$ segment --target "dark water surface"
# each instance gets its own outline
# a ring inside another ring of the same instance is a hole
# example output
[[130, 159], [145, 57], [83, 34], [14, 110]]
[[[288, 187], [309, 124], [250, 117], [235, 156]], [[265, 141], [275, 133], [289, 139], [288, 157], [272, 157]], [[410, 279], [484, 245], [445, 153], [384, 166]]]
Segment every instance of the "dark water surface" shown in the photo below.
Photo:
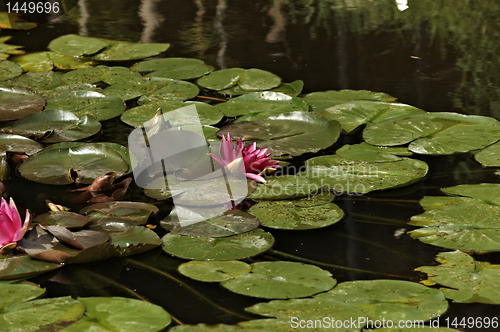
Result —
[[[345, 89], [363, 89], [388, 93], [405, 103], [430, 111], [444, 111], [500, 117], [500, 63], [498, 59], [500, 34], [500, 3], [496, 1], [410, 1], [408, 10], [399, 12], [394, 1], [341, 0], [261, 1], [196, 0], [191, 1], [80, 0], [79, 5], [68, 15], [29, 31], [0, 32], [14, 37], [9, 43], [23, 45], [27, 51], [42, 51], [53, 38], [70, 33], [128, 41], [167, 42], [173, 45], [164, 56], [200, 58], [217, 69], [236, 67], [265, 69], [278, 75], [287, 83], [301, 78], [305, 83], [304, 92]], [[415, 281], [424, 276], [413, 271], [416, 267], [435, 264], [434, 257], [441, 250], [412, 239], [404, 232], [397, 237], [397, 231], [412, 229], [406, 224], [411, 216], [422, 212], [418, 202], [424, 195], [440, 195], [439, 188], [460, 184], [498, 182], [493, 169], [487, 169], [474, 162], [470, 154], [453, 156], [417, 157], [430, 165], [429, 175], [424, 181], [410, 187], [362, 196], [339, 196], [337, 202], [348, 216], [341, 222], [325, 229], [305, 231], [268, 230], [277, 238], [274, 250], [254, 260], [287, 259], [280, 252], [328, 264], [373, 271], [364, 273], [325, 266], [339, 281], [396, 277]], [[261, 300], [235, 295], [216, 284], [197, 283], [177, 273], [176, 268], [183, 261], [156, 250], [149, 253], [124, 259], [66, 267], [53, 279], [44, 283], [50, 296], [96, 296], [100, 295], [142, 297], [162, 306], [183, 323], [233, 323], [254, 317], [242, 309]], [[52, 188], [17, 179], [7, 184], [18, 204], [40, 212], [44, 197], [62, 194], [66, 188]], [[496, 305], [469, 304], [452, 304], [444, 317], [499, 317], [500, 308]], [[104, 140], [125, 143], [130, 128], [115, 119], [104, 122]], [[499, 254], [475, 255], [476, 259], [500, 264]], [[349, 145], [360, 141], [360, 133], [340, 138]]]

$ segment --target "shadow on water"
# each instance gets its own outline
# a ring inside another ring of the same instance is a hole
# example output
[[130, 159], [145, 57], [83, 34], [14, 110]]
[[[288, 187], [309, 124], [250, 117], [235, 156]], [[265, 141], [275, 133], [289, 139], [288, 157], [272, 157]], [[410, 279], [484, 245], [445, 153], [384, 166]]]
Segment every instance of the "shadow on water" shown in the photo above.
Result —
[[[42, 51], [57, 36], [70, 33], [129, 41], [168, 42], [173, 45], [166, 55], [199, 58], [218, 69], [234, 67], [259, 68], [273, 72], [288, 82], [299, 79], [305, 82], [304, 93], [338, 89], [362, 89], [385, 92], [397, 97], [399, 101], [430, 111], [447, 111], [500, 117], [499, 52], [500, 28], [498, 24], [499, 3], [492, 1], [410, 1], [408, 10], [400, 12], [393, 1], [282, 0], [264, 1], [193, 0], [185, 1], [80, 0], [78, 6], [68, 14], [33, 30], [1, 32], [13, 36], [10, 43], [24, 45], [27, 51]], [[382, 278], [421, 279], [423, 275], [413, 271], [416, 267], [435, 264], [434, 257], [441, 249], [412, 240], [405, 232], [413, 227], [406, 224], [411, 216], [423, 212], [418, 202], [424, 195], [442, 195], [438, 188], [468, 183], [499, 182], [493, 170], [482, 167], [468, 154], [449, 156], [416, 156], [430, 165], [430, 172], [424, 181], [405, 188], [359, 196], [340, 195], [335, 201], [346, 213], [345, 220], [324, 229], [305, 231], [268, 230], [277, 238], [273, 249], [255, 260], [293, 260], [297, 258], [313, 261], [331, 272], [339, 281]], [[231, 293], [219, 285], [196, 282], [179, 274], [176, 267], [183, 262], [156, 249], [149, 253], [122, 259], [65, 267], [53, 278], [43, 283], [50, 296], [87, 296], [112, 295], [146, 299], [162, 306], [183, 323], [233, 323], [255, 317], [242, 309], [260, 301]], [[38, 212], [42, 211], [44, 199], [61, 197], [66, 189], [40, 185], [16, 178], [6, 183], [17, 203]], [[443, 317], [498, 317], [498, 306], [478, 304], [451, 304], [449, 311]], [[125, 144], [131, 128], [115, 119], [104, 122], [104, 134], [97, 139]], [[478, 260], [499, 261], [498, 254], [475, 255]], [[359, 134], [342, 137], [343, 141], [352, 144], [360, 141]], [[352, 269], [368, 270], [375, 273], [360, 272]], [[351, 269], [340, 269], [333, 266], [343, 266]]]

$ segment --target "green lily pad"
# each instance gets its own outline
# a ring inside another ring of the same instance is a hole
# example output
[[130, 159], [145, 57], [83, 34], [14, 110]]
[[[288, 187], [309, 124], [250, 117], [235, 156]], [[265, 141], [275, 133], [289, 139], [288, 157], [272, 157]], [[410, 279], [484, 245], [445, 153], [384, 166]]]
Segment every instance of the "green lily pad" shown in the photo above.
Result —
[[249, 143], [257, 142], [257, 148], [267, 148], [273, 155], [273, 157], [288, 155], [296, 156], [308, 152], [316, 152], [331, 145], [336, 142], [340, 134], [341, 129], [340, 124], [336, 121], [330, 121], [320, 115], [308, 112], [289, 112], [287, 113], [249, 122], [244, 122], [235, 124], [221, 128], [217, 135], [221, 137], [229, 132], [234, 137], [242, 137]]
[[336, 280], [332, 278], [330, 272], [313, 265], [292, 262], [280, 261], [274, 262], [263, 262], [253, 263], [251, 272], [223, 282], [220, 284], [224, 287], [239, 294], [255, 297], [283, 299], [304, 297], [313, 295], [330, 289], [335, 286]]
[[68, 229], [76, 229], [81, 228], [90, 222], [88, 218], [76, 213], [65, 211], [53, 211], [36, 216], [34, 221], [43, 225], [56, 225], [64, 227]]
[[[161, 108], [164, 115], [164, 119], [173, 121], [177, 125], [195, 124], [199, 122], [202, 125], [216, 124], [222, 119], [223, 115], [218, 108], [205, 103], [197, 102], [183, 102], [176, 100], [168, 100], [158, 103], [152, 103], [132, 108], [122, 113], [121, 120], [127, 124], [134, 127], [138, 127], [143, 125], [153, 117], [158, 109]], [[198, 116], [192, 119], [189, 115], [192, 113], [187, 114], [173, 113], [169, 114], [169, 112], [193, 104], [195, 104]], [[174, 118], [173, 114], [177, 114]]]
[[0, 62], [0, 81], [2, 81], [14, 78], [22, 74], [23, 72], [23, 68], [19, 65], [13, 62], [7, 60], [3, 60], [1, 61]]
[[0, 310], [3, 311], [9, 307], [16, 304], [29, 301], [37, 298], [46, 292], [42, 288], [29, 284], [5, 284], [1, 283], [0, 286]]
[[109, 97], [97, 92], [78, 90], [80, 91], [64, 92], [47, 100], [47, 104], [44, 110], [60, 110], [71, 111], [79, 116], [90, 115], [100, 121], [110, 119], [120, 115], [126, 109], [126, 105], [120, 98], [114, 97]]
[[467, 197], [461, 197], [439, 196], [425, 196], [418, 202], [426, 211], [431, 210], [445, 209], [451, 206], [465, 206], [482, 205], [486, 205], [489, 203], [475, 199]]
[[42, 150], [43, 149], [43, 145], [37, 142], [23, 136], [10, 134], [6, 134], [0, 133], [0, 154], [7, 152], [24, 153], [28, 155], [32, 155]]
[[140, 43], [126, 42], [97, 38], [69, 34], [56, 38], [49, 44], [48, 48], [52, 51], [72, 56], [82, 56], [86, 55], [93, 59], [101, 61], [110, 61], [135, 60], [157, 55], [165, 51], [169, 48], [170, 44], [148, 43]]
[[57, 331], [73, 323], [82, 317], [85, 311], [85, 307], [80, 301], [74, 300], [69, 297], [62, 297], [58, 298], [54, 298], [34, 300], [30, 302], [24, 302], [11, 306], [0, 315], [0, 330], [5, 332], [16, 331]]
[[88, 298], [79, 298], [78, 300], [85, 305], [85, 313], [83, 317], [73, 324], [61, 330], [65, 332], [98, 331], [107, 331], [136, 332], [139, 326], [141, 332], [154, 332], [162, 330], [171, 323], [171, 317], [164, 309], [159, 306], [143, 301], [133, 299], [116, 297], [90, 297]]
[[89, 218], [93, 225], [96, 225], [108, 231], [125, 230], [132, 226], [136, 226], [146, 224], [151, 215], [156, 215], [159, 211], [157, 207], [151, 204], [140, 202], [126, 202], [122, 201], [118, 202], [112, 201], [114, 202], [105, 202], [91, 205], [80, 210], [80, 214], [84, 214]]
[[207, 65], [201, 60], [189, 58], [166, 58], [162, 59], [149, 60], [137, 63], [131, 67], [131, 70], [142, 72], [152, 72], [145, 77], [157, 77], [174, 79], [179, 80], [184, 80], [197, 78], [207, 74], [215, 69], [211, 66]]
[[333, 290], [314, 296], [319, 300], [331, 300], [352, 305], [362, 310], [367, 317], [372, 320], [391, 320], [394, 322], [410, 320], [421, 320], [426, 321], [439, 316], [447, 310], [448, 304], [443, 293], [436, 289], [430, 288], [420, 284], [412, 282], [397, 280], [361, 280], [340, 283]]
[[331, 201], [335, 198], [331, 195], [317, 195], [309, 198], [295, 200], [273, 201], [261, 202], [253, 206], [249, 209], [249, 213], [257, 217], [263, 226], [280, 229], [310, 229], [319, 228], [334, 224], [342, 219], [344, 215], [343, 210]]
[[266, 177], [266, 185], [258, 185], [253, 193], [248, 196], [249, 199], [260, 200], [277, 200], [301, 198], [310, 196], [321, 188], [321, 183], [315, 179], [304, 176], [301, 172], [300, 175], [287, 175]]
[[259, 91], [271, 89], [276, 87], [281, 84], [281, 78], [269, 72], [259, 69], [253, 68], [247, 70], [241, 74], [238, 80], [238, 84], [243, 90], [252, 91]]
[[77, 115], [68, 111], [52, 110], [41, 112], [27, 115], [15, 123], [13, 127], [13, 133], [28, 137], [32, 136], [41, 137], [40, 141], [44, 143], [55, 143], [65, 141], [73, 141], [83, 139], [92, 136], [101, 130], [101, 124], [94, 117], [86, 115]]
[[39, 93], [38, 90], [50, 90], [55, 88], [64, 84], [62, 81], [62, 76], [65, 75], [61, 72], [48, 71], [50, 72], [28, 72], [21, 75], [13, 79], [3, 82], [3, 84], [13, 86], [21, 86], [33, 89]]
[[[12, 38], [11, 36], [2, 36], [4, 37], [0, 37], [0, 58], [5, 59], [7, 59], [10, 55], [15, 54], [24, 54], [24, 50], [18, 50], [23, 46], [5, 44], [5, 42]], [[0, 22], [3, 21], [3, 16], [7, 13], [0, 13]]]
[[445, 209], [435, 210], [431, 210], [417, 216], [412, 216], [410, 224], [417, 226], [427, 226], [409, 232], [410, 236], [425, 243], [447, 248], [452, 249], [468, 250], [481, 252], [484, 251], [500, 251], [500, 207], [489, 205], [477, 205], [475, 206], [451, 206]]
[[469, 197], [485, 202], [485, 203], [500, 206], [500, 184], [494, 183], [482, 183], [480, 184], [458, 185], [453, 187], [443, 188], [442, 191], [450, 195], [456, 195]]
[[421, 180], [427, 173], [429, 168], [427, 164], [423, 161], [406, 158], [400, 161], [388, 162], [370, 163], [350, 160], [342, 158], [336, 155], [327, 155], [312, 158], [306, 161], [306, 171], [296, 176], [307, 176], [325, 190], [332, 190], [338, 193], [352, 193], [363, 194], [371, 191], [397, 188], [410, 185]]
[[474, 158], [480, 163], [484, 166], [500, 166], [500, 142], [491, 145], [474, 154]]
[[76, 35], [74, 34], [70, 34], [61, 36], [53, 40], [49, 43], [48, 48], [52, 51], [76, 57], [92, 55], [102, 50], [108, 46], [108, 43], [102, 39]]
[[274, 115], [278, 115], [284, 113], [298, 111], [307, 112], [309, 107], [301, 98], [291, 97], [285, 94], [277, 92], [253, 92], [230, 100], [230, 101], [217, 105], [224, 115], [231, 117], [244, 115], [237, 122], [250, 121], [267, 118]]
[[240, 261], [232, 260], [227, 261], [192, 261], [180, 265], [178, 269], [180, 273], [188, 277], [199, 281], [208, 282], [220, 282], [232, 279], [250, 271], [252, 267], [248, 264]]
[[212, 72], [212, 73], [197, 80], [197, 84], [205, 88], [215, 90], [223, 90], [231, 87], [237, 84], [240, 77], [245, 71], [245, 69], [239, 68], [231, 68], [229, 69], [224, 69]]
[[[226, 211], [224, 214], [212, 217], [208, 219], [200, 218], [203, 221], [194, 220], [192, 224], [186, 225], [189, 221], [183, 218], [182, 222], [175, 220], [171, 220], [168, 215], [167, 218], [163, 220], [162, 225], [164, 228], [176, 234], [194, 236], [202, 236], [214, 238], [232, 236], [254, 230], [259, 226], [259, 220], [253, 216], [246, 212], [236, 210], [232, 211]], [[191, 212], [196, 214], [196, 211]]]
[[304, 84], [305, 83], [301, 80], [297, 80], [290, 83], [282, 83], [277, 87], [270, 90], [268, 91], [273, 92], [278, 92], [286, 94], [292, 97], [296, 97], [301, 94]]
[[162, 242], [158, 235], [151, 230], [145, 227], [133, 226], [122, 232], [111, 233], [111, 243], [115, 246], [118, 253], [122, 256], [127, 256], [142, 253], [150, 250], [160, 246]]
[[163, 242], [163, 249], [170, 254], [182, 258], [200, 260], [231, 260], [247, 258], [257, 255], [269, 249], [274, 244], [274, 239], [272, 235], [259, 228], [253, 231], [233, 236], [220, 238], [199, 237], [178, 235], [173, 233], [169, 233], [162, 238]]
[[17, 120], [29, 114], [40, 112], [45, 105], [45, 99], [28, 88], [22, 87], [0, 87], [0, 121]]
[[141, 78], [141, 74], [132, 71], [125, 67], [111, 67], [100, 65], [95, 67], [79, 69], [65, 73], [62, 78], [63, 83], [67, 85], [76, 84], [89, 84], [103, 82], [111, 85], [123, 82]]
[[312, 107], [313, 111], [320, 112], [327, 108], [340, 104], [357, 100], [365, 100], [387, 102], [392, 102], [396, 100], [396, 98], [384, 93], [368, 91], [366, 90], [340, 90], [338, 91], [331, 90], [327, 91], [308, 93], [303, 99]]
[[470, 116], [454, 113], [434, 112], [396, 118], [370, 125], [363, 131], [363, 137], [367, 143], [379, 146], [393, 146], [410, 143], [408, 149], [414, 153], [425, 154], [450, 154], [464, 152], [484, 148], [500, 139], [500, 122], [492, 118], [480, 116]]
[[12, 57], [12, 61], [18, 63], [25, 71], [32, 72], [49, 72], [55, 67], [62, 70], [86, 68], [94, 65], [94, 61], [84, 58], [77, 58], [53, 52], [37, 52], [33, 53]]
[[456, 302], [465, 303], [477, 303], [500, 304], [500, 265], [491, 264], [486, 262], [475, 261], [473, 257], [458, 250], [451, 252], [443, 252], [438, 254], [436, 260], [441, 264], [438, 266], [423, 266], [414, 270], [428, 274], [428, 279], [421, 282], [428, 286], [438, 284], [449, 288], [440, 288], [447, 298], [451, 299]]
[[[9, 280], [22, 279], [32, 277], [44, 273], [55, 270], [62, 267], [60, 264], [55, 264], [38, 260], [34, 260], [27, 256], [15, 256], [7, 258], [0, 259], [0, 280]], [[4, 303], [3, 299], [1, 303]]]
[[320, 113], [328, 119], [331, 120], [335, 120], [341, 123], [343, 129], [348, 133], [352, 131], [361, 125], [366, 124], [376, 123], [393, 118], [421, 113], [425, 113], [425, 111], [409, 105], [397, 103], [391, 103], [367, 100], [354, 100], [327, 108]]
[[337, 155], [343, 158], [353, 160], [367, 162], [382, 162], [404, 160], [399, 156], [411, 156], [412, 154], [407, 148], [389, 147], [381, 147], [370, 145], [364, 142], [353, 145], [345, 145], [336, 151]]
[[30, 157], [19, 167], [19, 171], [22, 176], [32, 181], [49, 184], [56, 184], [61, 185], [73, 183], [79, 183], [90, 184], [95, 178], [108, 172], [114, 172], [119, 176], [126, 173], [129, 169], [129, 165], [118, 152], [111, 148], [101, 144], [92, 144], [88, 143], [79, 145], [69, 148], [54, 148], [42, 151]]

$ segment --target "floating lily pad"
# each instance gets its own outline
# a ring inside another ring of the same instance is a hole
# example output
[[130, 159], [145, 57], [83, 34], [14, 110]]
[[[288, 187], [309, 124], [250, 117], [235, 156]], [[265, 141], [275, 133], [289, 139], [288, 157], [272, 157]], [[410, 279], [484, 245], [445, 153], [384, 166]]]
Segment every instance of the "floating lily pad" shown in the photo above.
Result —
[[336, 142], [340, 134], [341, 129], [340, 124], [336, 121], [330, 121], [320, 115], [308, 112], [289, 112], [287, 113], [249, 122], [244, 122], [235, 124], [221, 128], [217, 135], [221, 137], [229, 132], [234, 137], [242, 137], [249, 143], [257, 142], [257, 148], [268, 148], [268, 152], [272, 153], [274, 157], [285, 155], [297, 156], [306, 152], [316, 152], [321, 149], [329, 147]]
[[[0, 58], [5, 59], [7, 59], [10, 55], [15, 54], [22, 54], [26, 53], [22, 50], [18, 50], [23, 46], [5, 44], [5, 42], [12, 38], [11, 36], [2, 36], [4, 37], [0, 37]], [[1, 27], [1, 22], [3, 18], [2, 16], [6, 14], [7, 13], [0, 13], [0, 29]]]
[[326, 291], [335, 286], [336, 280], [332, 278], [330, 272], [313, 265], [292, 262], [280, 261], [275, 262], [263, 262], [253, 263], [251, 272], [223, 282], [220, 284], [224, 287], [239, 294], [255, 297], [284, 299], [304, 297]]
[[0, 286], [0, 310], [4, 310], [11, 306], [22, 302], [26, 302], [37, 298], [46, 292], [41, 288], [33, 285], [27, 284], [5, 284], [1, 283]]
[[64, 227], [68, 229], [76, 229], [81, 228], [90, 222], [89, 219], [79, 214], [67, 211], [51, 211], [51, 212], [39, 215], [34, 219], [34, 221], [43, 225], [58, 225]]
[[327, 91], [308, 93], [303, 99], [312, 107], [314, 112], [320, 112], [329, 107], [356, 100], [365, 100], [387, 102], [392, 102], [396, 100], [396, 98], [384, 93], [368, 91], [366, 90], [340, 90], [338, 91], [331, 90]]
[[[109, 240], [109, 235], [108, 233], [92, 230], [81, 230], [73, 232], [64, 227], [57, 225], [48, 225], [43, 227], [53, 235], [61, 242], [69, 245], [75, 248], [82, 250], [86, 249], [90, 247], [105, 243]], [[26, 246], [26, 242], [23, 242], [25, 249], [31, 249]]]
[[297, 97], [302, 91], [304, 84], [305, 83], [301, 80], [297, 80], [290, 83], [282, 83], [277, 87], [270, 90], [268, 91], [273, 92], [278, 92], [286, 94], [293, 97]]
[[[60, 264], [55, 264], [38, 260], [34, 260], [27, 256], [15, 256], [13, 257], [5, 258], [0, 260], [0, 280], [9, 280], [22, 279], [32, 277], [44, 273], [55, 270], [62, 267]], [[0, 302], [4, 304], [4, 299]]]
[[435, 210], [431, 210], [417, 216], [412, 216], [410, 224], [417, 226], [427, 226], [409, 232], [410, 236], [419, 240], [425, 243], [447, 248], [454, 249], [477, 251], [500, 251], [500, 207], [489, 205], [479, 205], [475, 206], [452, 206], [445, 209]]
[[43, 145], [37, 142], [27, 138], [19, 135], [7, 134], [0, 133], [0, 154], [7, 152], [24, 153], [28, 155], [31, 155], [43, 149]]
[[125, 67], [110, 67], [101, 65], [96, 67], [79, 69], [65, 73], [62, 79], [63, 83], [67, 85], [76, 84], [89, 84], [101, 82], [101, 81], [111, 85], [140, 78], [141, 75]]
[[25, 71], [32, 72], [49, 72], [55, 67], [62, 70], [86, 68], [94, 65], [94, 61], [87, 59], [82, 59], [60, 54], [53, 52], [37, 52], [13, 57], [12, 60], [20, 65]]
[[50, 184], [57, 184], [61, 185], [73, 183], [81, 183], [90, 184], [95, 178], [108, 172], [114, 172], [119, 176], [127, 172], [129, 168], [128, 164], [117, 151], [111, 148], [101, 144], [92, 144], [88, 143], [79, 145], [69, 148], [54, 148], [42, 151], [30, 157], [19, 167], [19, 171], [22, 176], [32, 181]]
[[127, 229], [131, 226], [134, 226], [146, 224], [150, 216], [157, 214], [159, 210], [157, 207], [151, 204], [139, 202], [105, 202], [91, 205], [80, 210], [80, 214], [84, 214], [93, 222], [91, 223], [109, 231], [114, 231], [119, 230], [123, 231]]
[[380, 162], [395, 161], [402, 160], [401, 156], [411, 156], [412, 154], [407, 148], [389, 147], [379, 147], [375, 146], [362, 142], [363, 143], [352, 145], [345, 145], [336, 151], [337, 155], [343, 158], [353, 160], [367, 162]]
[[114, 246], [118, 246], [116, 249], [118, 253], [122, 256], [127, 256], [142, 253], [148, 251], [157, 247], [162, 244], [161, 239], [151, 230], [145, 227], [133, 226], [122, 232], [112, 233], [111, 238], [111, 242]]
[[317, 195], [309, 198], [294, 200], [260, 202], [249, 209], [249, 213], [257, 217], [263, 226], [281, 229], [310, 229], [319, 228], [334, 224], [342, 219], [344, 215], [342, 209], [332, 202], [334, 195]]
[[42, 110], [45, 105], [45, 99], [41, 96], [35, 93], [30, 89], [23, 87], [0, 87], [0, 121], [17, 120], [29, 114], [39, 112]]
[[246, 70], [239, 68], [232, 68], [230, 69], [225, 69], [213, 72], [206, 76], [199, 79], [197, 82], [200, 86], [214, 90], [224, 90], [236, 85], [243, 90], [250, 91], [259, 91], [268, 90], [276, 87], [281, 84], [281, 78], [269, 72], [254, 68]]
[[240, 77], [245, 71], [245, 69], [239, 68], [231, 68], [229, 69], [224, 69], [212, 72], [212, 73], [197, 80], [197, 84], [205, 88], [215, 90], [221, 90], [229, 88], [237, 84]]
[[11, 79], [16, 77], [22, 74], [23, 72], [23, 68], [19, 65], [13, 62], [7, 60], [3, 60], [1, 61], [0, 62], [0, 81]]
[[425, 266], [415, 269], [428, 275], [428, 280], [421, 281], [426, 285], [433, 285], [437, 284], [450, 288], [440, 288], [447, 298], [451, 299], [456, 302], [465, 303], [477, 303], [500, 304], [500, 265], [496, 265], [485, 262], [477, 261], [471, 256], [458, 250], [451, 252], [443, 252], [438, 254], [436, 260], [441, 264], [438, 266]]
[[397, 280], [362, 280], [339, 283], [333, 290], [314, 296], [319, 300], [336, 301], [340, 303], [350, 304], [362, 310], [367, 317], [372, 320], [391, 320], [394, 322], [410, 320], [421, 320], [426, 321], [439, 316], [447, 310], [448, 304], [443, 293], [436, 289], [430, 288], [420, 284], [412, 282]]
[[439, 196], [425, 196], [418, 202], [426, 211], [431, 210], [445, 209], [451, 206], [465, 206], [482, 205], [486, 205], [489, 203], [475, 199], [467, 197], [461, 197]]
[[285, 94], [277, 92], [254, 92], [230, 100], [230, 101], [216, 105], [218, 108], [222, 110], [223, 114], [230, 117], [244, 115], [237, 122], [250, 121], [267, 118], [274, 115], [278, 115], [284, 113], [298, 111], [307, 112], [309, 107], [301, 98], [291, 97]]
[[277, 200], [301, 198], [310, 196], [321, 188], [321, 184], [316, 179], [307, 177], [301, 173], [298, 175], [287, 175], [266, 177], [266, 185], [258, 185], [253, 193], [248, 196], [248, 198], [258, 200]]
[[36, 91], [41, 90], [50, 90], [55, 88], [64, 84], [62, 81], [63, 72], [58, 72], [51, 71], [47, 72], [27, 72], [22, 75], [2, 83], [6, 85], [18, 86], [22, 86], [30, 88]]
[[211, 66], [207, 65], [201, 60], [189, 58], [165, 58], [163, 59], [155, 59], [137, 63], [130, 68], [133, 70], [143, 72], [152, 72], [145, 77], [157, 77], [174, 79], [179, 80], [184, 80], [197, 78], [207, 74], [215, 69]]
[[56, 38], [50, 43], [48, 48], [52, 51], [72, 56], [81, 56], [86, 55], [96, 60], [103, 61], [110, 61], [133, 60], [154, 56], [165, 51], [169, 48], [170, 44], [150, 43], [140, 43], [126, 42], [97, 38], [69, 34]]
[[247, 258], [257, 255], [269, 249], [274, 244], [274, 237], [261, 229], [257, 229], [253, 231], [233, 236], [220, 238], [186, 236], [169, 233], [163, 237], [163, 248], [166, 252], [175, 256], [187, 259], [204, 260], [231, 260]]
[[[152, 103], [132, 108], [122, 113], [121, 118], [122, 121], [131, 126], [138, 127], [143, 125], [153, 117], [158, 109], [161, 108], [166, 120], [173, 120], [176, 125], [194, 124], [198, 122], [202, 125], [216, 124], [222, 119], [223, 115], [219, 109], [206, 103], [196, 102], [183, 102], [176, 100], [169, 100], [158, 103]], [[198, 116], [195, 119], [190, 117], [191, 113], [187, 114], [174, 113], [168, 114], [169, 112], [192, 104], [195, 104]], [[172, 114], [178, 115], [173, 118]]]
[[484, 166], [500, 166], [500, 142], [491, 145], [474, 154], [474, 158], [480, 163]]
[[12, 130], [16, 134], [28, 137], [32, 136], [37, 137], [41, 137], [40, 141], [44, 143], [53, 143], [65, 141], [75, 141], [89, 137], [100, 131], [102, 125], [94, 117], [86, 115], [77, 115], [68, 111], [52, 110], [41, 112], [27, 115], [15, 123]]
[[[23, 30], [27, 30], [35, 28], [37, 25], [37, 23], [31, 22], [26, 21], [20, 18], [20, 13], [11, 12], [9, 13], [5, 12], [1, 12], [0, 15], [0, 28], [5, 29]], [[9, 38], [11, 37], [6, 37]]]
[[485, 203], [500, 206], [500, 184], [494, 183], [480, 183], [482, 184], [477, 184], [459, 185], [442, 189], [442, 191], [448, 194], [452, 195], [456, 195], [469, 197], [485, 202]]
[[297, 174], [300, 176], [307, 176], [325, 190], [332, 190], [338, 193], [356, 193], [361, 194], [376, 190], [391, 189], [409, 185], [419, 181], [426, 176], [429, 168], [427, 164], [423, 161], [406, 158], [400, 161], [388, 162], [370, 163], [350, 160], [342, 158], [336, 155], [326, 155], [312, 158], [306, 161], [306, 172]]
[[188, 277], [199, 281], [208, 282], [220, 282], [232, 279], [250, 271], [252, 267], [248, 264], [240, 261], [231, 260], [229, 261], [192, 261], [180, 265], [178, 269], [180, 273]]
[[421, 113], [425, 113], [425, 111], [409, 105], [397, 103], [391, 103], [367, 100], [354, 100], [327, 108], [320, 113], [328, 119], [331, 120], [335, 120], [341, 123], [343, 129], [348, 133], [352, 131], [361, 125], [366, 124], [376, 123], [393, 118]]
[[61, 110], [70, 111], [79, 116], [90, 115], [100, 121], [110, 119], [119, 115], [126, 109], [126, 105], [119, 97], [109, 97], [97, 92], [79, 90], [81, 91], [64, 92], [48, 99], [45, 110]]
[[8, 332], [11, 331], [57, 331], [73, 323], [82, 317], [85, 311], [85, 307], [80, 301], [74, 300], [69, 297], [43, 299], [20, 303], [9, 307], [0, 315], [0, 330]]
[[413, 152], [423, 154], [450, 154], [464, 152], [484, 148], [500, 139], [500, 122], [492, 118], [480, 116], [469, 116], [455, 113], [435, 112], [402, 117], [384, 121], [368, 126], [363, 133], [363, 137], [367, 143], [379, 146], [395, 146], [410, 143], [408, 149]]
[[141, 332], [153, 332], [160, 331], [171, 323], [171, 317], [164, 309], [159, 306], [143, 301], [133, 299], [114, 297], [91, 297], [77, 299], [86, 306], [85, 314], [80, 320], [60, 331], [68, 332], [95, 331], [107, 331], [136, 332], [139, 326]]
[[[246, 212], [235, 210], [237, 211], [228, 211], [221, 215], [212, 217], [208, 219], [200, 221], [196, 220], [191, 223], [183, 218], [182, 222], [175, 220], [169, 220], [169, 216], [162, 224], [163, 227], [172, 232], [180, 235], [201, 236], [210, 237], [214, 238], [231, 236], [243, 233], [256, 229], [259, 225], [259, 220], [253, 216]], [[186, 223], [190, 223], [187, 226]]]

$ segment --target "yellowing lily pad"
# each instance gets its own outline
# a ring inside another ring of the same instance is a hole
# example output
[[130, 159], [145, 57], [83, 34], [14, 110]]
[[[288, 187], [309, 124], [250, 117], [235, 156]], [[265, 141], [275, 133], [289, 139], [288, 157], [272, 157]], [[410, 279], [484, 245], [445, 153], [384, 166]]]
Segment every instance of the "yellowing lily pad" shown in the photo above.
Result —
[[456, 302], [465, 303], [477, 303], [500, 304], [500, 265], [492, 264], [485, 262], [477, 261], [471, 256], [458, 250], [451, 252], [443, 252], [438, 254], [436, 260], [441, 264], [438, 266], [423, 266], [416, 269], [416, 270], [427, 274], [429, 279], [422, 281], [423, 284], [432, 285], [438, 284], [445, 287], [440, 288], [446, 297]]

